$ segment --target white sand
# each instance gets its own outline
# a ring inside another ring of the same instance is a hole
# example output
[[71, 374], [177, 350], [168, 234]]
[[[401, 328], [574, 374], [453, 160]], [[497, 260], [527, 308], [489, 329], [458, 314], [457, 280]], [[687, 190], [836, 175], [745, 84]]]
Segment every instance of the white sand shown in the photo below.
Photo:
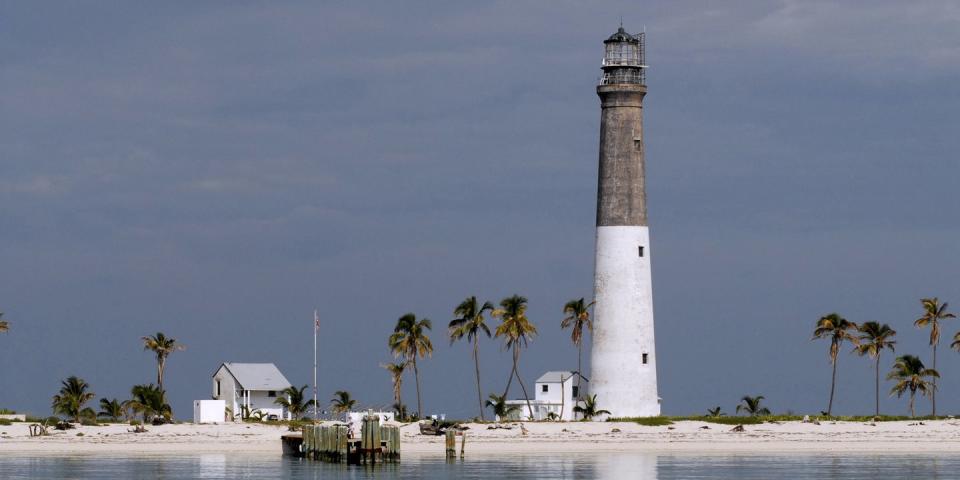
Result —
[[[512, 429], [488, 430], [486, 424], [469, 424], [466, 449], [468, 455], [495, 455], [546, 452], [629, 451], [675, 453], [719, 454], [835, 452], [890, 452], [905, 453], [960, 452], [960, 420], [917, 422], [882, 422], [874, 424], [854, 422], [824, 422], [820, 425], [786, 422], [779, 424], [746, 425], [743, 433], [730, 432], [731, 426], [691, 421], [679, 422], [671, 426], [647, 427], [631, 423], [524, 423], [528, 433], [524, 436], [517, 422]], [[0, 455], [8, 453], [119, 453], [148, 454], [226, 452], [281, 454], [280, 436], [288, 432], [285, 427], [249, 424], [199, 425], [185, 424], [148, 427], [148, 433], [130, 433], [127, 425], [82, 427], [64, 432], [52, 431], [49, 437], [29, 438], [28, 424], [15, 423], [11, 426], [0, 426]], [[443, 438], [421, 436], [416, 424], [406, 424], [402, 428], [402, 454], [424, 455], [443, 454]]]

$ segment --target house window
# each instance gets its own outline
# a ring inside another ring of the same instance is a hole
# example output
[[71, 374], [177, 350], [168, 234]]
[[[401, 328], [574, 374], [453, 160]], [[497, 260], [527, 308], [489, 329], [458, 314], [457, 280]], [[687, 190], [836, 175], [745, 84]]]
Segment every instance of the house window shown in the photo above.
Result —
[[642, 362], [643, 364], [647, 364], [648, 362], [648, 355], [647, 353], [643, 353], [642, 356]]
[[221, 394], [221, 384], [220, 380], [217, 380], [216, 383], [216, 395], [218, 398]]
[[[268, 391], [268, 397], [276, 397], [276, 391]], [[645, 356], [644, 358], [646, 358]]]
[[542, 392], [547, 393], [549, 389], [549, 386], [547, 384], [543, 384], [542, 387]]
[[638, 249], [639, 257], [644, 257], [644, 248], [643, 246], [639, 246]]
[[573, 386], [572, 389], [572, 397], [574, 398], [578, 398], [579, 396], [579, 387], [577, 386]]

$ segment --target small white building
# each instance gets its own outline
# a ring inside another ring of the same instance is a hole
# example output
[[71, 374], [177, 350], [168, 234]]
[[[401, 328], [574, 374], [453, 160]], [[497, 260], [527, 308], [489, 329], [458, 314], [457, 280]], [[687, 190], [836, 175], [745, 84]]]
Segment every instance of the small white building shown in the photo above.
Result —
[[[530, 405], [533, 410], [533, 420], [548, 420], [551, 413], [555, 414], [557, 419], [567, 421], [578, 419], [573, 412], [573, 408], [576, 404], [575, 400], [578, 395], [576, 381], [578, 376], [574, 373], [567, 371], [549, 371], [538, 378], [535, 383], [535, 398], [530, 400]], [[522, 399], [506, 401], [507, 405], [520, 407], [507, 418], [497, 420], [512, 420], [529, 419], [530, 415], [526, 400]], [[581, 387], [585, 387], [585, 380], [581, 380]]]
[[226, 402], [223, 400], [194, 400], [194, 407], [193, 421], [197, 424], [210, 423], [222, 423], [228, 421], [226, 410]]
[[223, 364], [216, 370], [212, 380], [212, 398], [216, 400], [225, 400], [227, 409], [232, 413], [230, 420], [235, 419], [239, 420], [245, 411], [250, 415], [258, 411], [262, 412], [266, 418], [285, 419], [290, 419], [290, 414], [282, 407], [274, 402], [283, 391], [292, 385], [273, 363], [236, 363], [228, 362]]

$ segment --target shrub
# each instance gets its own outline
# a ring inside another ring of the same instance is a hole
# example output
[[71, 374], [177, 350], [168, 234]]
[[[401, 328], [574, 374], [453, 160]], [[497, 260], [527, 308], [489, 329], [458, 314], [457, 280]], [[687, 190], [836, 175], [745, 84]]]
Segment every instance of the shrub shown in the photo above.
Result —
[[100, 426], [100, 425], [95, 418], [91, 418], [85, 417], [80, 419], [80, 424], [83, 426]]
[[129, 424], [132, 426], [138, 426], [142, 425], [142, 422], [140, 420], [132, 419], [134, 420], [130, 420]]
[[8, 426], [12, 425], [13, 422], [11, 420], [5, 419], [0, 419], [0, 426]]

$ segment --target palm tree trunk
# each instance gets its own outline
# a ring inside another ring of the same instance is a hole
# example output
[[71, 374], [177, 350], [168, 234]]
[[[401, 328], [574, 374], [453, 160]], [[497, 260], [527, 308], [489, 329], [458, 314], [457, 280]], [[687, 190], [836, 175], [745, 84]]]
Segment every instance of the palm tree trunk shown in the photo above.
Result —
[[834, 397], [835, 386], [837, 366], [837, 357], [833, 357], [833, 362], [831, 386], [830, 395], [828, 405], [827, 416], [831, 416], [832, 412], [832, 405]]
[[158, 355], [158, 363], [157, 378], [158, 388], [163, 391], [163, 373], [165, 360], [163, 357]]
[[416, 355], [414, 355], [412, 360], [414, 368], [416, 383], [417, 400], [418, 404], [418, 410], [417, 417], [422, 419], [422, 406], [421, 395], [420, 382], [417, 363], [416, 360]]
[[879, 364], [880, 356], [879, 351], [876, 358], [875, 369], [875, 391], [876, 395], [875, 397], [876, 405], [875, 416], [879, 417]]
[[564, 380], [562, 372], [560, 376], [561, 406], [559, 416], [559, 420], [562, 421], [565, 407], [565, 395]]
[[474, 352], [473, 352], [475, 363], [476, 383], [477, 387], [478, 399], [478, 404], [480, 413], [480, 417], [481, 421], [485, 421], [484, 417], [482, 395], [480, 381], [480, 374], [478, 352], [478, 337], [474, 337]]
[[533, 420], [534, 416], [531, 403], [526, 389], [522, 379], [516, 367], [519, 361], [519, 348], [515, 348], [515, 360], [514, 362], [515, 366], [514, 370], [516, 374], [516, 377], [520, 385], [524, 395], [528, 408], [530, 419]]
[[405, 415], [404, 409], [406, 408], [402, 408], [403, 404], [402, 399], [402, 377], [398, 381], [396, 394], [395, 395], [396, 402], [401, 409], [399, 413], [402, 420]]
[[[937, 377], [932, 377], [933, 388], [931, 392], [932, 406], [932, 416], [936, 417], [936, 387]], [[937, 346], [936, 342], [933, 346], [933, 370], [936, 370], [937, 358], [936, 354]]]
[[910, 399], [909, 402], [909, 406], [911, 414], [911, 418], [915, 418], [914, 403], [915, 392], [911, 391]]
[[[506, 400], [506, 396], [508, 395], [509, 389], [512, 383], [512, 381], [517, 369], [517, 356], [514, 352], [513, 358], [513, 362], [512, 366], [506, 387], [503, 394], [504, 399]], [[516, 348], [513, 349], [516, 351]]]
[[[574, 399], [574, 404], [577, 406], [582, 398], [581, 384], [582, 372], [582, 340], [578, 345], [578, 355], [577, 378], [577, 394]], [[576, 412], [574, 412], [574, 420], [576, 420]]]

